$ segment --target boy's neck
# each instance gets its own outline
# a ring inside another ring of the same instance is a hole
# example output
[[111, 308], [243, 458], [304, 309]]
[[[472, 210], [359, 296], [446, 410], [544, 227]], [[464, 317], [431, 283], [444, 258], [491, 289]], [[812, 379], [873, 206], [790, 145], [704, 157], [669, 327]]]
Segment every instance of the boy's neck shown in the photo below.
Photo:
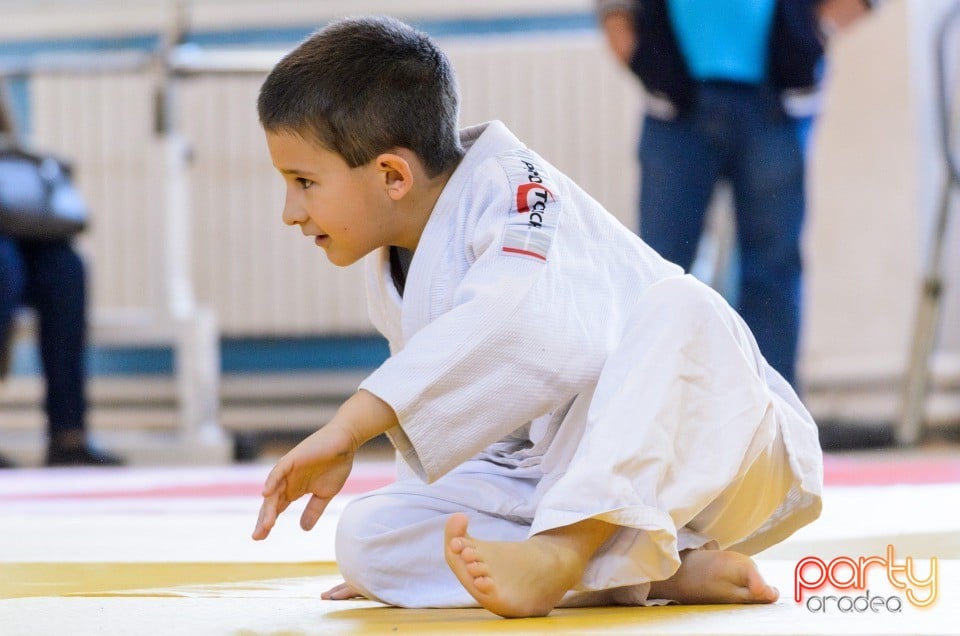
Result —
[[396, 245], [411, 251], [415, 251], [427, 223], [446, 185], [450, 179], [457, 166], [457, 164], [447, 171], [432, 178], [428, 177], [425, 172], [418, 175], [422, 187], [416, 188], [410, 192], [410, 196], [404, 198], [404, 217], [410, 220], [407, 228], [398, 238]]

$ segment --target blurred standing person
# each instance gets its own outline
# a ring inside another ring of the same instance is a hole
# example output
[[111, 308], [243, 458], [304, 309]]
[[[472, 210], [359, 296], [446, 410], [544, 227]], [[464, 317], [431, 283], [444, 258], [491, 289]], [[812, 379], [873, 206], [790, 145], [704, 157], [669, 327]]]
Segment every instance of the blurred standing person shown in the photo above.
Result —
[[802, 270], [800, 241], [805, 209], [805, 167], [806, 139], [816, 111], [825, 41], [830, 34], [851, 24], [877, 2], [867, 0], [597, 0], [601, 23], [612, 52], [638, 76], [646, 91], [644, 120], [639, 147], [640, 172], [640, 237], [665, 257], [689, 271], [703, 230], [705, 214], [716, 182], [725, 177], [732, 185], [740, 259], [739, 312], [753, 331], [764, 356], [794, 387], [801, 314]]
[[[117, 465], [123, 463], [120, 459], [93, 446], [87, 441], [84, 356], [86, 340], [86, 280], [83, 262], [68, 240], [24, 240], [0, 233], [0, 380], [6, 370], [5, 360], [9, 360], [15, 310], [22, 304], [31, 306], [38, 315], [39, 349], [46, 385], [44, 408], [47, 419], [48, 442], [45, 462], [47, 466], [68, 465]], [[4, 96], [0, 93], [0, 142], [5, 147], [18, 147], [18, 143], [13, 117]], [[0, 456], [0, 469], [13, 467], [12, 461]]]

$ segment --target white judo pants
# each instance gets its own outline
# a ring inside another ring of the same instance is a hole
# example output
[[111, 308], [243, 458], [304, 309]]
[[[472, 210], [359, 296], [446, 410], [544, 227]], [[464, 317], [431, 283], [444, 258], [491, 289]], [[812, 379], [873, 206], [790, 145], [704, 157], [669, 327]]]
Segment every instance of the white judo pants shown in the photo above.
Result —
[[518, 467], [476, 458], [466, 462], [430, 485], [410, 478], [359, 498], [346, 507], [337, 530], [337, 561], [346, 582], [370, 598], [401, 607], [471, 607], [477, 604], [447, 568], [443, 554], [444, 524], [451, 513], [464, 512], [470, 518], [470, 534], [482, 540], [521, 541], [534, 534], [594, 517], [621, 527], [593, 557], [579, 585], [564, 600], [564, 604], [645, 604], [650, 582], [667, 579], [679, 568], [681, 550], [711, 546], [753, 553], [781, 540], [819, 515], [822, 466], [815, 426], [787, 384], [766, 365], [742, 321], [716, 293], [687, 276], [656, 283], [643, 297], [617, 351], [610, 356], [594, 390], [575, 402], [538, 467]]

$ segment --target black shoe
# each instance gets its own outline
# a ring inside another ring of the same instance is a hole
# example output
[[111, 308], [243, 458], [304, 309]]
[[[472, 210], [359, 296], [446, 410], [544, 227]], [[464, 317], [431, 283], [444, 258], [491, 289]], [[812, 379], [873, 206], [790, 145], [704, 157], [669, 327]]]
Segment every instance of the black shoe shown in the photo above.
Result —
[[0, 469], [12, 469], [18, 467], [13, 461], [2, 455], [0, 455]]
[[121, 458], [87, 444], [73, 447], [65, 447], [54, 445], [48, 447], [46, 459], [46, 466], [118, 466], [125, 464]]

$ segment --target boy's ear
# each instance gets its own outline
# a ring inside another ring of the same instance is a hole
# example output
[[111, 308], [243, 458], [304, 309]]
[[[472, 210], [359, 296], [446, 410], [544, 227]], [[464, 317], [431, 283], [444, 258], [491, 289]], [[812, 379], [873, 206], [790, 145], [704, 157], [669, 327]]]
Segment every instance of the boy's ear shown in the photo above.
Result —
[[378, 172], [382, 177], [388, 196], [395, 201], [402, 199], [413, 187], [414, 173], [409, 159], [398, 153], [388, 152], [380, 155], [375, 159]]

